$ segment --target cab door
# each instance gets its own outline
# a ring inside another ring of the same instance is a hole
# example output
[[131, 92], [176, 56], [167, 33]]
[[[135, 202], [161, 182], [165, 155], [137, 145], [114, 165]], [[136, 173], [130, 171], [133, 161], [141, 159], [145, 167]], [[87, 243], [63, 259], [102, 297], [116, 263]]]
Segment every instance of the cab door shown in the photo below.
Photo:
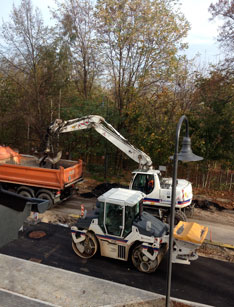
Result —
[[126, 255], [125, 251], [126, 247], [126, 242], [123, 237], [124, 223], [124, 206], [108, 203], [106, 203], [105, 210], [104, 226], [107, 234], [100, 239], [101, 251], [101, 255], [104, 256], [117, 259], [121, 259], [126, 260]]

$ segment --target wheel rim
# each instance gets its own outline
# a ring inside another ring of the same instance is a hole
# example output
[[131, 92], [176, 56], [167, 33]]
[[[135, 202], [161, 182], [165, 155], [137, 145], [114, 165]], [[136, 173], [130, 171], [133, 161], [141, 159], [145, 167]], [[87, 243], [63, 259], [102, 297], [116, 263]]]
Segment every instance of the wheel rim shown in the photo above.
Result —
[[96, 254], [98, 245], [96, 237], [90, 233], [86, 233], [85, 236], [86, 237], [85, 240], [80, 243], [75, 243], [73, 240], [72, 245], [73, 249], [78, 256], [82, 258], [86, 258], [87, 259], [92, 257]]
[[141, 262], [140, 266], [141, 270], [141, 271], [145, 272], [149, 272], [150, 268], [150, 264], [147, 262]]
[[158, 265], [157, 264], [157, 258], [153, 261], [152, 261], [146, 256], [142, 253], [141, 249], [142, 249], [140, 245], [133, 250], [132, 257], [132, 261], [134, 266], [140, 271], [146, 273], [150, 273], [155, 271]]

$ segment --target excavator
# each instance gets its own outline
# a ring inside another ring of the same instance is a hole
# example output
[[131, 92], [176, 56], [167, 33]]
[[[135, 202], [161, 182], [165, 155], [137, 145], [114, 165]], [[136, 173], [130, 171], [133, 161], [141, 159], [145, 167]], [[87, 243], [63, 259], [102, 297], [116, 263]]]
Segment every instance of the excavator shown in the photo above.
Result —
[[[134, 171], [132, 179], [129, 185], [129, 189], [140, 191], [145, 194], [143, 202], [144, 210], [152, 214], [161, 220], [169, 223], [170, 219], [171, 196], [172, 184], [172, 178], [163, 178], [160, 170], [154, 169], [151, 158], [145, 153], [139, 149], [136, 148], [125, 138], [110, 124], [102, 117], [98, 115], [90, 115], [65, 121], [61, 119], [57, 119], [48, 127], [46, 137], [46, 146], [45, 155], [42, 162], [47, 158], [52, 164], [57, 162], [61, 157], [61, 152], [53, 159], [49, 157], [51, 145], [51, 138], [57, 136], [61, 133], [66, 133], [81, 130], [93, 128], [100, 134], [123, 152], [133, 160], [138, 163], [138, 169]], [[192, 186], [190, 182], [179, 178], [177, 181], [176, 193], [175, 218], [175, 225], [180, 221], [186, 221], [187, 216], [192, 216], [194, 206], [192, 202], [193, 195], [192, 192]]]

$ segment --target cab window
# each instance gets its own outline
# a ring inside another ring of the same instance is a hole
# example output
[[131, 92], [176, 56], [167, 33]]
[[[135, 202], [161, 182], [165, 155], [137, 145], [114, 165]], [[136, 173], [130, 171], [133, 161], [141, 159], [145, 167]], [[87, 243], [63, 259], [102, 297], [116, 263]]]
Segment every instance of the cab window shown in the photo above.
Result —
[[98, 212], [98, 224], [101, 228], [103, 231], [104, 232], [105, 232], [104, 221], [104, 202], [97, 202], [96, 205]]
[[154, 175], [144, 174], [137, 174], [134, 180], [132, 187], [133, 190], [138, 190], [144, 192], [145, 194], [149, 194], [153, 191], [155, 184], [154, 179]]
[[109, 203], [106, 203], [106, 211], [105, 222], [106, 228], [108, 233], [116, 236], [120, 236], [122, 231], [123, 221], [123, 211], [122, 206]]
[[134, 219], [139, 215], [140, 211], [140, 205], [138, 202], [134, 207], [126, 206], [125, 211], [125, 222], [124, 233], [124, 237], [125, 237], [132, 231], [132, 227]]

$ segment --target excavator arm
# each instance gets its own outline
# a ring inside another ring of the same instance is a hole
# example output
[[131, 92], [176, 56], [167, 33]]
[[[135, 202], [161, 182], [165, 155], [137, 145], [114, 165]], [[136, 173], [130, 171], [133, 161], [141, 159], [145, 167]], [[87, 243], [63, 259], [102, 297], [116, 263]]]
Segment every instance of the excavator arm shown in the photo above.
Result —
[[47, 146], [47, 152], [49, 147], [49, 136], [59, 135], [61, 133], [65, 133], [80, 130], [93, 128], [100, 134], [117, 147], [123, 152], [136, 162], [139, 163], [139, 169], [148, 169], [152, 168], [152, 161], [150, 157], [142, 151], [136, 148], [125, 139], [113, 126], [106, 122], [104, 118], [100, 116], [96, 115], [90, 115], [83, 117], [74, 119], [66, 121], [62, 121], [61, 119], [57, 119], [49, 126], [48, 130], [47, 141], [48, 139]]

